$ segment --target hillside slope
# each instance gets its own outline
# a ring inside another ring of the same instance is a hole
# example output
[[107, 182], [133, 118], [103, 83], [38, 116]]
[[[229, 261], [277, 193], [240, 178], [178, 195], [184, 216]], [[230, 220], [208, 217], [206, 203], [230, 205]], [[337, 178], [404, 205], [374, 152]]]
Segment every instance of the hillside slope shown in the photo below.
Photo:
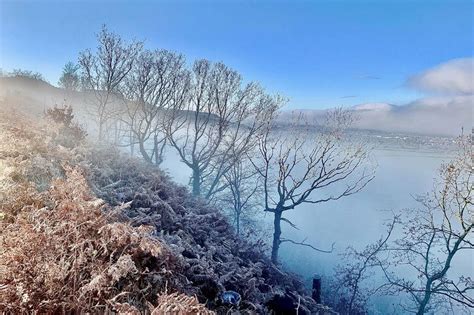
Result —
[[[42, 121], [26, 119], [24, 114], [13, 114], [0, 105], [0, 311], [17, 312], [37, 311], [42, 312], [76, 311], [97, 313], [114, 310], [120, 313], [153, 312], [157, 314], [173, 311], [204, 314], [208, 309], [222, 315], [230, 312], [292, 314], [298, 309], [299, 314], [330, 314], [330, 310], [311, 299], [299, 279], [275, 267], [266, 257], [263, 244], [239, 241], [224, 216], [204, 202], [191, 197], [186, 188], [177, 186], [167, 176], [136, 159], [131, 159], [108, 147], [95, 148], [85, 142], [70, 149], [58, 144], [58, 126]], [[239, 304], [224, 303], [220, 295], [229, 289], [240, 294], [241, 300]]]

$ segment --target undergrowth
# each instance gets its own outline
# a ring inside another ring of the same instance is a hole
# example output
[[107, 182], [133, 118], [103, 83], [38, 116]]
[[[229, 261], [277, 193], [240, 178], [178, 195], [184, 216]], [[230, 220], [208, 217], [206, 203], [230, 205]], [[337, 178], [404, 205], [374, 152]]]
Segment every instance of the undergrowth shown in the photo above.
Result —
[[[144, 313], [163, 314], [162, 310], [171, 310], [176, 314], [211, 313], [195, 299], [178, 293], [182, 265], [179, 258], [163, 243], [151, 235], [154, 228], [144, 225], [133, 227], [120, 214], [130, 203], [111, 207], [92, 193], [82, 168], [70, 165], [66, 160], [74, 160], [77, 152], [67, 151], [49, 145], [55, 141], [46, 137], [39, 139], [22, 124], [6, 128], [3, 120], [0, 132], [0, 160], [4, 166], [0, 178], [0, 303], [0, 313], [102, 313], [113, 312], [133, 314]], [[45, 164], [56, 171], [44, 172]]]
[[[5, 112], [0, 105], [0, 313], [93, 313], [150, 314], [192, 314], [269, 313], [282, 311], [281, 303], [300, 314], [334, 314], [330, 310], [312, 300], [298, 278], [281, 270], [270, 262], [265, 253], [265, 243], [244, 241], [236, 237], [232, 227], [220, 211], [204, 201], [192, 197], [186, 188], [174, 184], [166, 174], [136, 159], [126, 157], [115, 149], [103, 146], [93, 147], [85, 141], [72, 140], [72, 147], [58, 141], [58, 132], [72, 121], [72, 113], [65, 109], [54, 110], [50, 121], [28, 120], [18, 113]], [[221, 294], [229, 290], [238, 292], [242, 298], [239, 305], [227, 304], [221, 300]]]

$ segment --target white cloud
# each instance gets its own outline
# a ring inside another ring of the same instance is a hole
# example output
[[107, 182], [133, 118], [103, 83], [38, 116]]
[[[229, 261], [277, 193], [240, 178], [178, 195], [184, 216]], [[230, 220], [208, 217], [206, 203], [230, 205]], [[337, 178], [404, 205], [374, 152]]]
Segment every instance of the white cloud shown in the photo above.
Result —
[[[398, 106], [387, 103], [365, 103], [357, 105], [351, 108], [356, 112], [357, 119], [354, 124], [355, 128], [395, 132], [404, 132], [433, 135], [445, 135], [456, 136], [460, 134], [462, 129], [469, 130], [473, 129], [474, 119], [474, 95], [458, 95], [456, 96], [437, 96], [422, 98], [411, 102], [407, 104]], [[295, 110], [292, 114], [304, 113], [309, 121], [319, 121], [324, 118], [325, 110]], [[280, 118], [282, 122], [289, 120], [291, 112], [284, 112]]]
[[441, 94], [450, 94], [459, 95], [474, 94], [474, 58], [468, 58], [454, 59], [427, 70], [420, 74], [414, 76], [408, 80], [408, 85], [413, 87], [422, 91], [431, 92]]
[[454, 59], [441, 64], [412, 77], [408, 81], [409, 86], [433, 94], [429, 97], [422, 98], [400, 106], [394, 106], [387, 103], [367, 103], [354, 106], [358, 113], [360, 119], [355, 123], [358, 128], [377, 130], [411, 132], [429, 134], [459, 135], [462, 127], [470, 131], [474, 123], [474, 58], [463, 58], [461, 59]]
[[[419, 99], [402, 106], [393, 106], [388, 110], [371, 110], [359, 111], [359, 119], [356, 123], [356, 126], [363, 129], [371, 129], [389, 131], [409, 132], [425, 134], [459, 135], [462, 128], [469, 131], [473, 126], [473, 111], [474, 95], [465, 95], [450, 97], [441, 96]], [[366, 107], [368, 104], [362, 104], [357, 107]], [[368, 108], [373, 108], [372, 104], [369, 104]]]
[[[358, 119], [355, 123], [355, 128], [397, 132], [405, 132], [425, 134], [447, 135], [458, 136], [462, 129], [471, 130], [474, 126], [474, 81], [474, 58], [464, 58], [462, 59], [454, 59], [427, 70], [420, 74], [413, 77], [408, 80], [409, 85], [417, 89], [433, 93], [427, 97], [421, 98], [405, 104], [395, 105], [384, 102], [363, 103], [353, 106], [352, 110], [356, 111]], [[298, 112], [305, 113], [309, 120], [317, 121], [322, 118], [325, 112], [324, 110], [302, 110]], [[283, 115], [279, 118], [283, 121], [288, 120], [288, 115]]]

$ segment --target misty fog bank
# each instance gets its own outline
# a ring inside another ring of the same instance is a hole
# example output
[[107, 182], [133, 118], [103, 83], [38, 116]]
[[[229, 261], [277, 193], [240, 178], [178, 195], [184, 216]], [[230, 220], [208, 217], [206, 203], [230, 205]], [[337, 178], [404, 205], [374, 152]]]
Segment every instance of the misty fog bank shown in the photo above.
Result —
[[[376, 103], [362, 104], [351, 108], [356, 118], [353, 127], [360, 130], [414, 134], [438, 136], [459, 136], [463, 129], [466, 134], [473, 128], [474, 120], [473, 106], [474, 100], [474, 95], [459, 95], [459, 96], [423, 98], [402, 106], [397, 106], [386, 103]], [[2, 77], [0, 81], [0, 100], [13, 104], [10, 100], [28, 107], [33, 111], [38, 113], [56, 104], [60, 105], [64, 103], [72, 105], [82, 122], [93, 128], [94, 124], [86, 122], [91, 119], [87, 112], [87, 104], [93, 103], [93, 96], [87, 92], [72, 91], [55, 87], [45, 82], [23, 77]], [[315, 124], [320, 123], [328, 110], [287, 110], [283, 108], [277, 122], [284, 125], [296, 115], [304, 114], [308, 121]]]
[[[386, 103], [370, 103], [352, 107], [356, 117], [354, 128], [365, 130], [406, 133], [429, 135], [437, 135], [456, 136], [460, 135], [462, 131], [469, 133], [473, 127], [474, 121], [474, 114], [473, 110], [474, 98], [472, 94], [452, 97], [433, 97], [420, 99], [405, 105], [399, 106], [393, 105]], [[309, 118], [316, 121], [321, 120], [326, 111], [324, 110], [295, 110], [291, 111], [284, 111], [281, 118], [282, 123], [290, 116], [296, 113], [303, 113]]]

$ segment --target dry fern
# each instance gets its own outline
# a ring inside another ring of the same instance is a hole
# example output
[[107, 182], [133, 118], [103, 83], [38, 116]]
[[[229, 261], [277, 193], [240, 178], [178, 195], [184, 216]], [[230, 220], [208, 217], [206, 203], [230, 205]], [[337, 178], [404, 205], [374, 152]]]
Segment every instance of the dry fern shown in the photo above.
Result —
[[158, 315], [171, 314], [175, 315], [200, 314], [200, 315], [215, 314], [215, 313], [207, 309], [204, 305], [200, 304], [196, 297], [191, 297], [183, 294], [175, 293], [170, 294], [163, 294], [158, 296], [158, 306], [152, 311], [151, 315]]
[[[89, 311], [104, 311], [112, 305], [111, 300], [115, 301], [120, 300], [143, 309], [161, 286], [156, 282], [157, 288], [151, 289], [149, 278], [154, 276], [165, 281], [172, 276], [171, 254], [162, 244], [150, 236], [150, 229], [143, 227], [135, 228], [125, 223], [110, 222], [110, 218], [102, 213], [103, 202], [95, 198], [88, 189], [87, 183], [80, 169], [64, 166], [66, 178], [54, 181], [49, 191], [39, 193], [27, 186], [11, 191], [10, 203], [2, 206], [2, 212], [9, 216], [9, 222], [2, 220], [2, 231], [0, 235], [0, 310], [12, 312], [26, 312], [34, 310], [41, 312], [57, 312], [62, 310]], [[152, 259], [153, 264], [146, 265]]]
[[[276, 270], [267, 262], [262, 247], [238, 241], [224, 217], [206, 203], [193, 199], [183, 187], [176, 186], [163, 174], [135, 160], [121, 157], [117, 151], [109, 148], [92, 149], [84, 144], [71, 149], [56, 145], [55, 136], [59, 130], [52, 125], [23, 121], [21, 116], [4, 114], [0, 107], [0, 313], [101, 313], [116, 312], [122, 314], [213, 314], [197, 301], [206, 301], [206, 306], [220, 314], [229, 312], [229, 307], [219, 302], [219, 292], [229, 288], [242, 294], [241, 312], [264, 313], [268, 311], [264, 303], [276, 293], [284, 290], [301, 291], [301, 285], [294, 277]], [[307, 298], [302, 304], [311, 306], [311, 311], [319, 308]], [[188, 295], [176, 293], [159, 295], [165, 288]]]

